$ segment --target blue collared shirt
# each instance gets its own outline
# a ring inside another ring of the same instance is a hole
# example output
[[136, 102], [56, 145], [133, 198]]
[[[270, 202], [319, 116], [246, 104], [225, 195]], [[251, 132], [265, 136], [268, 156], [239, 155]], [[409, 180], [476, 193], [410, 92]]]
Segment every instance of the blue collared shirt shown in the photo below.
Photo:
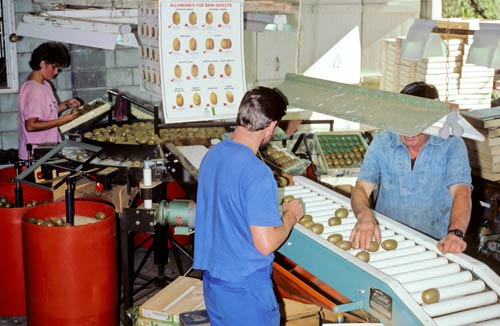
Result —
[[458, 137], [450, 137], [446, 139], [430, 136], [427, 143], [419, 152], [412, 170], [409, 151], [396, 133], [386, 131], [376, 135], [368, 149], [363, 162], [358, 180], [365, 181], [378, 185], [379, 191], [375, 209], [385, 215], [437, 239], [443, 238], [447, 233], [452, 203], [449, 187], [456, 184], [465, 184], [472, 188], [471, 181], [471, 173], [466, 146], [462, 138]]

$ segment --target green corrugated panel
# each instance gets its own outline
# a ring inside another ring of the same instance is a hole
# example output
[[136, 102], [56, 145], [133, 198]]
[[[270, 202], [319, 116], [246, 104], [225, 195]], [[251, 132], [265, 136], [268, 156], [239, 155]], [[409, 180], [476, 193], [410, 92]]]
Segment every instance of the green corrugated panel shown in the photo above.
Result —
[[415, 135], [422, 132], [446, 115], [450, 110], [451, 105], [439, 101], [422, 98], [346, 84], [297, 75], [288, 73], [283, 83], [277, 86], [287, 97], [291, 107], [296, 107], [329, 115], [335, 117], [363, 124], [409, 136]]

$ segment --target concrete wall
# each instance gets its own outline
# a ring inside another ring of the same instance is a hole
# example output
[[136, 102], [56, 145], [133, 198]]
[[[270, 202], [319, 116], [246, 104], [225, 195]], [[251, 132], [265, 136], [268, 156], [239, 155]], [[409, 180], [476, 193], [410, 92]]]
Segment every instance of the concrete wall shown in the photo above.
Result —
[[[380, 45], [383, 38], [405, 35], [415, 18], [420, 16], [420, 0], [318, 0], [310, 1], [306, 0], [302, 9], [302, 32], [299, 63], [297, 73], [301, 74], [327, 51], [341, 41], [348, 32], [354, 30], [359, 31], [359, 41], [361, 49], [360, 69], [362, 78], [368, 76], [376, 76], [380, 74]], [[140, 90], [139, 50], [131, 48], [118, 48], [113, 51], [69, 45], [72, 57], [72, 66], [61, 73], [54, 81], [58, 96], [62, 101], [76, 95], [87, 102], [101, 96], [105, 95], [108, 88], [117, 88], [145, 101], [161, 102], [160, 99]], [[252, 32], [245, 31], [244, 38], [246, 75], [248, 87], [256, 85], [275, 85], [282, 80], [287, 72], [295, 72], [297, 41], [296, 33]], [[2, 149], [17, 148], [17, 94], [2, 94], [0, 109], [0, 145]], [[17, 45], [20, 82], [24, 81], [30, 72], [28, 64], [31, 53], [43, 40], [24, 38]], [[18, 22], [24, 13], [33, 11], [33, 4], [31, 0], [15, 0], [16, 18]], [[298, 6], [294, 5], [294, 14], [290, 19], [292, 24], [297, 25]]]
[[[68, 45], [72, 59], [72, 63], [70, 67], [62, 71], [53, 81], [57, 96], [61, 101], [73, 97], [78, 97], [88, 102], [98, 97], [105, 96], [107, 88], [115, 88], [128, 93], [144, 101], [159, 101], [159, 97], [154, 97], [140, 89], [139, 51], [135, 48], [118, 47], [113, 51], [74, 45]], [[0, 148], [5, 149], [18, 148], [17, 131], [18, 107], [18, 93], [0, 94]], [[28, 63], [32, 52], [35, 48], [46, 40], [35, 39], [26, 37], [17, 42], [17, 54], [20, 83], [24, 82], [31, 71]], [[29, 12], [33, 12], [33, 5], [31, 0], [14, 0], [16, 19], [17, 23], [22, 19], [22, 15]]]

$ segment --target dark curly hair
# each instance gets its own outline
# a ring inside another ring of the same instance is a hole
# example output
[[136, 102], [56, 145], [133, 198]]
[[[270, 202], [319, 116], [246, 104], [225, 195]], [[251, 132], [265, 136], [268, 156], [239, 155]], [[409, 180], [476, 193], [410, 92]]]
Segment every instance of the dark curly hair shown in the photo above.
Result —
[[68, 67], [71, 63], [71, 59], [68, 48], [64, 44], [57, 42], [45, 42], [37, 47], [33, 52], [31, 58], [29, 62], [29, 66], [34, 70], [39, 70], [41, 69], [40, 65], [41, 61], [45, 61], [48, 64], [57, 64], [59, 67], [64, 68]]

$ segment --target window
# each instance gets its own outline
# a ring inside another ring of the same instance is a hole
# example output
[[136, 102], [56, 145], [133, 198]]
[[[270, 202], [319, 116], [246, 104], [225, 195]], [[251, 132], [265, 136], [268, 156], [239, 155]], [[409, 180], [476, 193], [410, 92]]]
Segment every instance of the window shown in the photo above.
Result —
[[19, 87], [18, 80], [17, 58], [16, 49], [16, 43], [9, 41], [9, 36], [15, 32], [14, 0], [0, 0], [0, 94], [17, 92]]

